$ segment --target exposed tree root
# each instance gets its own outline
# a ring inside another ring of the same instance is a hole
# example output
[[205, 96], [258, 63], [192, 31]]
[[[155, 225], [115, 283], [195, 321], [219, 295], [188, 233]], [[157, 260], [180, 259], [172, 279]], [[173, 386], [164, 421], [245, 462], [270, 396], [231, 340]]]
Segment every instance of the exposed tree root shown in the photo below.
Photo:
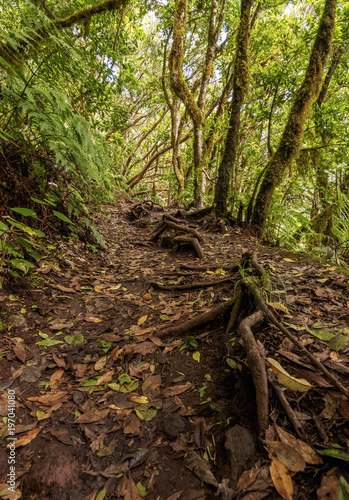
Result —
[[330, 381], [349, 399], [349, 390], [343, 386], [337, 378], [332, 373], [328, 371], [318, 359], [306, 349], [300, 341], [286, 328], [278, 321], [268, 308], [264, 301], [260, 290], [254, 283], [248, 282], [249, 288], [255, 299], [258, 306], [263, 312], [268, 319], [270, 321], [282, 331], [293, 344], [297, 346], [306, 357], [312, 361], [312, 362], [327, 378]]
[[225, 277], [214, 281], [206, 282], [194, 282], [186, 284], [178, 285], [164, 285], [160, 283], [156, 282], [151, 282], [151, 285], [159, 289], [169, 291], [174, 291], [187, 290], [191, 289], [208, 287], [213, 286], [218, 286], [223, 283], [232, 281], [237, 278], [233, 276]]
[[179, 220], [171, 216], [165, 215], [163, 217], [163, 221], [155, 232], [151, 238], [151, 240], [156, 241], [167, 228], [173, 229], [184, 233], [184, 235], [178, 235], [172, 238], [173, 243], [188, 243], [192, 245], [197, 254], [199, 258], [203, 258], [204, 254], [202, 249], [199, 243], [199, 241], [203, 242], [204, 240], [201, 234], [194, 228], [188, 227], [177, 222], [180, 222]]
[[211, 310], [185, 322], [179, 325], [167, 328], [162, 331], [158, 332], [156, 335], [161, 338], [164, 338], [172, 336], [179, 336], [187, 333], [191, 329], [205, 324], [215, 319], [216, 317], [221, 315], [228, 311], [233, 304], [234, 300], [228, 300], [228, 301], [221, 303], [213, 308]]
[[259, 310], [247, 317], [241, 322], [239, 327], [246, 352], [249, 367], [251, 371], [256, 392], [257, 414], [259, 428], [259, 432], [263, 435], [269, 424], [269, 411], [268, 384], [264, 358], [261, 353], [256, 341], [250, 328], [263, 318], [263, 312]]
[[175, 236], [172, 241], [192, 244], [199, 258], [203, 258], [204, 254], [202, 249], [197, 239], [193, 237], [185, 236]]
[[235, 299], [234, 304], [231, 313], [228, 325], [227, 326], [225, 334], [228, 335], [232, 332], [234, 326], [240, 312], [243, 297], [243, 293], [242, 293], [238, 295], [239, 296]]

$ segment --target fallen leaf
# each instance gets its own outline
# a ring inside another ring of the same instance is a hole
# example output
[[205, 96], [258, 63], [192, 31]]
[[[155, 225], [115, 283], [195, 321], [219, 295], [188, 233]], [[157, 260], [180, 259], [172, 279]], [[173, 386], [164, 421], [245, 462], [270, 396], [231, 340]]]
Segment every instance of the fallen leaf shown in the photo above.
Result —
[[39, 427], [30, 431], [26, 434], [20, 438], [16, 441], [16, 448], [21, 447], [19, 446], [24, 446], [28, 444], [37, 437], [37, 436], [40, 432], [42, 428], [43, 427]]
[[195, 474], [200, 480], [205, 482], [217, 488], [219, 484], [210, 469], [208, 462], [200, 457], [196, 452], [192, 450], [188, 450], [188, 451], [184, 458], [184, 465], [190, 470], [195, 473]]
[[335, 266], [332, 267], [320, 270], [319, 272], [321, 273], [323, 272], [327, 272], [336, 270], [338, 268]]
[[276, 310], [279, 310], [287, 314], [289, 314], [289, 312], [286, 306], [279, 302], [267, 302], [267, 305], [271, 307]]
[[280, 441], [269, 441], [265, 440], [264, 442], [269, 452], [272, 457], [276, 456], [276, 457], [289, 471], [294, 472], [303, 471], [306, 465], [305, 461], [300, 453], [290, 445]]
[[309, 446], [308, 444], [303, 441], [298, 439], [293, 435], [284, 430], [282, 427], [275, 425], [278, 434], [281, 441], [287, 444], [295, 449], [303, 458], [305, 462], [311, 464], [316, 465], [324, 463], [321, 458], [314, 449]]
[[284, 258], [283, 260], [289, 262], [297, 262], [293, 260], [288, 258]]
[[298, 379], [292, 376], [275, 360], [271, 358], [267, 358], [266, 363], [270, 366], [272, 370], [277, 376], [279, 383], [293, 391], [305, 392], [314, 387], [308, 382], [304, 379]]
[[180, 394], [185, 392], [188, 390], [193, 388], [194, 386], [195, 385], [190, 382], [185, 383], [187, 384], [179, 385], [165, 389], [161, 392], [164, 397], [168, 397]]
[[270, 468], [270, 474], [274, 485], [276, 489], [283, 499], [288, 500], [293, 500], [293, 485], [292, 480], [290, 476], [286, 467], [280, 461], [273, 457], [271, 457], [272, 462]]
[[55, 287], [64, 292], [74, 292], [76, 291], [72, 288], [70, 288], [60, 285], [55, 285]]
[[62, 368], [64, 368], [66, 365], [66, 361], [65, 363], [64, 359], [59, 358], [54, 352], [52, 355], [54, 360], [57, 365], [58, 366]]
[[96, 386], [105, 385], [103, 384], [108, 384], [113, 379], [114, 371], [115, 370], [111, 370], [100, 377], [96, 383]]
[[148, 315], [146, 315], [142, 316], [137, 322], [137, 325], [140, 326], [147, 320]]
[[100, 410], [100, 411], [95, 408], [94, 408], [89, 411], [81, 415], [75, 419], [73, 423], [75, 424], [86, 423], [90, 423], [97, 422], [104, 419], [109, 413], [109, 408], [103, 409], [105, 410]]
[[136, 345], [132, 348], [132, 352], [134, 353], [138, 353], [143, 354], [143, 355], [152, 353], [156, 351], [157, 347], [152, 342], [148, 341], [144, 341]]
[[133, 413], [130, 416], [126, 417], [125, 425], [123, 429], [124, 433], [127, 434], [137, 434], [141, 426], [141, 423], [138, 417]]
[[25, 363], [26, 359], [26, 355], [27, 353], [25, 347], [22, 342], [20, 343], [18, 342], [13, 348], [13, 350], [17, 358], [24, 363]]
[[317, 492], [317, 500], [338, 500], [339, 496], [339, 479], [338, 474], [337, 467], [334, 467], [327, 472], [321, 479], [321, 485]]
[[142, 498], [136, 485], [132, 478], [125, 475], [124, 475], [117, 489], [117, 494], [120, 496], [124, 497], [124, 500], [142, 500]]
[[97, 323], [102, 322], [102, 319], [95, 317], [88, 317], [88, 320], [91, 322]]
[[107, 360], [107, 356], [103, 356], [105, 357], [102, 357], [95, 363], [94, 368], [97, 372], [98, 371], [102, 370], [105, 366]]
[[59, 400], [63, 398], [66, 400], [69, 399], [64, 397], [69, 393], [64, 391], [59, 391], [61, 392], [47, 394], [42, 396], [30, 397], [27, 398], [28, 401], [34, 401], [44, 405], [51, 405], [52, 403], [56, 403]]
[[54, 385], [63, 375], [64, 374], [64, 370], [63, 369], [59, 369], [54, 372], [50, 378], [50, 385]]

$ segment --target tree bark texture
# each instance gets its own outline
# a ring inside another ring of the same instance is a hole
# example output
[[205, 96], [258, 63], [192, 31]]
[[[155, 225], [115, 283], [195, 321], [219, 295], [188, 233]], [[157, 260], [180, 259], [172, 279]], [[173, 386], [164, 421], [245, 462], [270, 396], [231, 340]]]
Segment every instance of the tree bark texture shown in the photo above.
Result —
[[223, 157], [218, 170], [218, 175], [216, 183], [214, 202], [214, 210], [216, 217], [221, 217], [226, 216], [228, 195], [232, 172], [238, 147], [241, 109], [244, 100], [244, 96], [248, 88], [249, 81], [248, 58], [248, 53], [250, 34], [250, 21], [251, 11], [253, 0], [241, 0], [241, 6], [240, 23], [237, 38], [236, 55], [234, 65], [233, 88], [233, 95], [229, 125], [225, 143]]
[[324, 10], [320, 22], [316, 38], [312, 49], [303, 83], [296, 93], [295, 99], [290, 111], [287, 122], [278, 147], [267, 166], [254, 206], [250, 224], [259, 236], [263, 234], [266, 221], [275, 189], [283, 180], [286, 170], [299, 155], [302, 145], [306, 120], [310, 112], [312, 103], [317, 99], [321, 87], [323, 72], [331, 46], [335, 22], [337, 0], [326, 0]]

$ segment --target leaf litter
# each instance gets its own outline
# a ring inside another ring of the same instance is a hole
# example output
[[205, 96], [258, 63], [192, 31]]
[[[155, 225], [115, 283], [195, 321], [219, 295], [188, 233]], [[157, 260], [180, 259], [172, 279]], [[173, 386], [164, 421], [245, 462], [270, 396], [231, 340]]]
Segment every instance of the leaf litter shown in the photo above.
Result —
[[[117, 204], [102, 207], [108, 217], [95, 214], [95, 221], [108, 244], [108, 250], [96, 255], [89, 254], [80, 242], [65, 242], [57, 238], [61, 252], [53, 251], [47, 271], [44, 264], [26, 282], [9, 284], [1, 296], [3, 331], [0, 348], [0, 384], [5, 395], [8, 387], [15, 387], [18, 472], [15, 498], [75, 498], [79, 499], [132, 498], [164, 499], [211, 498], [217, 490], [222, 499], [242, 495], [246, 498], [294, 498], [294, 491], [301, 486], [307, 497], [332, 498], [346, 487], [340, 464], [348, 461], [348, 402], [318, 371], [295, 346], [286, 344], [285, 338], [273, 327], [263, 321], [254, 332], [266, 351], [267, 369], [274, 372], [289, 403], [299, 417], [306, 438], [299, 439], [277, 398], [271, 397], [270, 410], [274, 420], [263, 442], [264, 448], [245, 457], [236, 479], [226, 456], [226, 430], [237, 424], [245, 428], [257, 444], [258, 438], [254, 390], [245, 353], [236, 327], [227, 339], [225, 334], [226, 316], [219, 316], [209, 323], [176, 336], [159, 338], [157, 334], [206, 313], [218, 304], [232, 298], [242, 276], [229, 274], [246, 248], [255, 248], [274, 285], [268, 307], [294, 331], [301, 342], [330, 370], [343, 377], [349, 374], [348, 342], [349, 312], [346, 295], [346, 280], [334, 266], [324, 266], [306, 259], [300, 262], [287, 252], [260, 246], [237, 227], [225, 227], [223, 233], [213, 229], [209, 218], [192, 222], [205, 237], [204, 258], [199, 260], [193, 248], [180, 247], [178, 252], [161, 247], [161, 241], [138, 248], [143, 239], [151, 241], [153, 228], [161, 221], [162, 211], [155, 208], [140, 224], [130, 216], [131, 200], [120, 198]], [[1, 399], [1, 436], [6, 443], [7, 431], [5, 400]], [[222, 282], [216, 286], [174, 288], [221, 278]], [[39, 470], [43, 463], [53, 474], [46, 482]], [[46, 448], [57, 460], [44, 462]], [[21, 322], [8, 322], [8, 317], [21, 315]], [[69, 468], [59, 461], [67, 453]], [[151, 283], [160, 283], [171, 290], [158, 288]], [[334, 469], [331, 457], [339, 461]], [[0, 471], [4, 482], [5, 466]], [[1, 498], [12, 498], [1, 492]]]

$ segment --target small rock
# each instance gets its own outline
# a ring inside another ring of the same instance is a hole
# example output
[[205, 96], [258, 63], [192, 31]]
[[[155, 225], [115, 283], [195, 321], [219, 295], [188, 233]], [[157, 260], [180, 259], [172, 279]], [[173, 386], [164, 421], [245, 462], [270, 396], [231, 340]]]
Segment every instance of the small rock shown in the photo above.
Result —
[[172, 414], [165, 419], [163, 423], [163, 431], [168, 438], [174, 439], [178, 437], [180, 433], [184, 432], [185, 430], [186, 424], [185, 426], [185, 421], [182, 417], [177, 414]]
[[165, 354], [162, 352], [160, 352], [156, 357], [156, 361], [160, 364], [165, 364], [167, 362], [167, 358]]
[[249, 459], [251, 459], [257, 450], [254, 438], [250, 432], [245, 428], [239, 425], [235, 425], [226, 431], [226, 435], [225, 448], [230, 454], [232, 480], [234, 485], [246, 466]]
[[8, 326], [12, 327], [21, 328], [28, 328], [28, 325], [26, 320], [23, 314], [14, 314], [16, 315], [11, 315], [8, 319], [7, 324], [8, 322]]

